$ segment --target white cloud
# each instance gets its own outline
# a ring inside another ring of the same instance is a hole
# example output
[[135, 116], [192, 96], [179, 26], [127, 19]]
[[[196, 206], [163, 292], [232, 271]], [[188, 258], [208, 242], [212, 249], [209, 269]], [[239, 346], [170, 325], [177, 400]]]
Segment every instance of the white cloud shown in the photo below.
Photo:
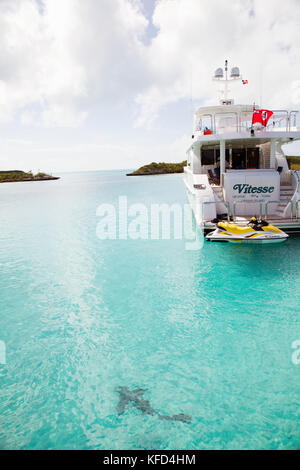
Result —
[[194, 98], [210, 104], [215, 101], [215, 90], [211, 80], [213, 70], [224, 63], [225, 57], [230, 60], [232, 66], [238, 65], [249, 82], [248, 86], [235, 85], [234, 94], [238, 102], [259, 102], [262, 95], [264, 105], [277, 108], [281, 106], [285, 107], [296, 106], [300, 104], [297, 80], [300, 75], [299, 45], [300, 37], [300, 9], [298, 0], [248, 0], [235, 0], [228, 2], [217, 0], [160, 0], [157, 4], [153, 18], [155, 25], [160, 29], [147, 51], [147, 57], [153, 76], [151, 86], [144, 92], [137, 95], [136, 102], [141, 106], [141, 113], [137, 121], [138, 126], [153, 121], [162, 107], [171, 102], [190, 96], [192, 86]]
[[[46, 126], [56, 125], [63, 126], [76, 125], [83, 121], [90, 106], [95, 99], [117, 99], [134, 90], [138, 77], [136, 64], [142, 56], [143, 43], [140, 39], [147, 26], [147, 21], [140, 11], [137, 3], [129, 0], [101, 0], [101, 2], [93, 0], [48, 0], [38, 3], [34, 0], [1, 0], [0, 5], [0, 121], [8, 121], [14, 119], [18, 113], [22, 114], [22, 123], [32, 122], [38, 111], [37, 123], [43, 122]], [[35, 109], [31, 116], [27, 109], [23, 115], [22, 109], [33, 105]]]
[[211, 80], [213, 69], [223, 63], [225, 58], [231, 59], [233, 65], [239, 65], [249, 81], [248, 87], [237, 87], [236, 95], [239, 100], [251, 102], [259, 101], [261, 94], [265, 104], [273, 107], [299, 105], [299, 85], [300, 65], [298, 51], [300, 10], [298, 0], [235, 0], [228, 2], [217, 0], [158, 0], [154, 9], [153, 23], [158, 30], [157, 36], [146, 46], [143, 40], [148, 23], [142, 12], [142, 2], [138, 0], [13, 0], [1, 0], [0, 5], [0, 120], [7, 121], [20, 116], [21, 122], [27, 124], [34, 122], [48, 126], [75, 126], [83, 121], [94, 102], [111, 104], [119, 102], [131, 105], [134, 101], [138, 107], [137, 126], [150, 125], [157, 118], [162, 107], [190, 96], [192, 85], [194, 99], [209, 103], [215, 98], [215, 90]]
[[[152, 34], [157, 30], [156, 37], [147, 36], [149, 22], [143, 13], [143, 0], [0, 0], [0, 122], [14, 125], [19, 141], [29, 139], [36, 142], [30, 147], [6, 143], [2, 149], [1, 159], [6, 168], [22, 166], [26, 168], [67, 169], [134, 167], [152, 160], [181, 161], [190, 140], [185, 136], [171, 143], [170, 132], [158, 132], [168, 111], [181, 108], [179, 102], [188, 103], [192, 93], [195, 104], [213, 104], [216, 100], [216, 86], [211, 80], [212, 72], [228, 58], [231, 66], [238, 65], [250, 85], [235, 84], [231, 92], [236, 102], [250, 103], [262, 101], [263, 106], [274, 108], [300, 107], [300, 62], [299, 58], [300, 24], [299, 0], [209, 0], [156, 0], [154, 8]], [[173, 135], [185, 133], [182, 128], [171, 131]], [[115, 124], [120, 121], [124, 124], [125, 131]], [[126, 134], [126, 142], [116, 145]], [[72, 134], [72, 126], [79, 127]], [[87, 116], [92, 116], [92, 123], [88, 121]], [[93, 141], [97, 148], [90, 145]]]

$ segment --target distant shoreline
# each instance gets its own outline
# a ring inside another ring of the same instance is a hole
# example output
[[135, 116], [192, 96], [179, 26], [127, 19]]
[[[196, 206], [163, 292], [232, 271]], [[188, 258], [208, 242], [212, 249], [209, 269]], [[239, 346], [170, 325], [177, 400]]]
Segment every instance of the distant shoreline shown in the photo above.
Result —
[[165, 162], [157, 163], [153, 162], [147, 165], [143, 166], [131, 173], [127, 173], [126, 177], [127, 176], [144, 176], [151, 175], [170, 174], [183, 173], [184, 169], [188, 162], [184, 161], [179, 163], [163, 163]]
[[[179, 163], [163, 163], [165, 162], [157, 163], [153, 162], [147, 165], [145, 165], [134, 171], [125, 175], [127, 176], [142, 176], [153, 175], [170, 174], [183, 173], [184, 168], [187, 164], [187, 160]], [[300, 170], [300, 157], [296, 156], [286, 156], [289, 166], [291, 170]]]
[[184, 173], [182, 172], [155, 172], [151, 173], [130, 173], [125, 175], [128, 176], [145, 176], [160, 175], [171, 174], [175, 174]]
[[32, 172], [26, 172], [19, 170], [9, 170], [5, 171], [0, 171], [0, 183], [26, 182], [35, 181], [42, 181], [57, 180], [61, 177], [57, 177], [41, 172], [40, 172], [35, 175], [34, 176]]

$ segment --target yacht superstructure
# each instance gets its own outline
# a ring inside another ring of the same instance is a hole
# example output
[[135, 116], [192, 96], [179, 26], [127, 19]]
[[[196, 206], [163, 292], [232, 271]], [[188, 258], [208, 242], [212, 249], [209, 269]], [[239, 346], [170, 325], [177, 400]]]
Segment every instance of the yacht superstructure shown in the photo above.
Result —
[[[233, 67], [228, 78], [228, 64], [226, 60], [224, 72], [222, 68], [216, 70], [214, 79], [224, 85], [224, 93], [219, 105], [199, 108], [194, 115], [193, 142], [187, 152], [187, 165], [184, 170], [184, 179], [189, 200], [197, 222], [206, 233], [214, 228], [218, 220], [224, 219], [236, 221], [241, 225], [246, 224], [250, 217], [254, 216], [268, 220], [288, 232], [300, 231], [300, 217], [299, 213], [300, 197], [300, 171], [291, 171], [281, 145], [300, 139], [300, 130], [297, 126], [297, 110], [264, 110], [256, 105], [234, 104], [233, 100], [228, 98], [228, 85], [230, 81], [242, 80], [238, 67]], [[256, 113], [259, 119], [253, 119]]]

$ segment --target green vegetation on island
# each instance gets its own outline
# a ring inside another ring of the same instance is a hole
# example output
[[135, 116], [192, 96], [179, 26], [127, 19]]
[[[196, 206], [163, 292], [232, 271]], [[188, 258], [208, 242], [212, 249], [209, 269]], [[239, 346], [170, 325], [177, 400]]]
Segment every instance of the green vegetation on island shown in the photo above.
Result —
[[[183, 169], [187, 164], [186, 160], [179, 163], [166, 163], [162, 162], [160, 163], [152, 162], [151, 164], [145, 165], [141, 167], [137, 170], [127, 174], [127, 176], [155, 175], [162, 174], [179, 173], [183, 173]], [[286, 156], [290, 169], [295, 170], [300, 170], [300, 157], [296, 156]]]
[[186, 160], [179, 163], [167, 163], [163, 162], [159, 163], [152, 162], [151, 164], [145, 165], [141, 167], [137, 170], [131, 173], [128, 173], [127, 176], [131, 176], [152, 175], [166, 174], [177, 173], [183, 173], [184, 166], [188, 165]]
[[56, 180], [60, 178], [59, 177], [55, 177], [51, 175], [41, 172], [38, 172], [38, 173], [34, 175], [31, 171], [27, 172], [26, 172], [19, 170], [9, 170], [5, 171], [0, 171], [0, 183], [11, 182], [34, 181]]
[[289, 168], [292, 170], [300, 170], [300, 157], [296, 156], [288, 156], [286, 157], [289, 165]]

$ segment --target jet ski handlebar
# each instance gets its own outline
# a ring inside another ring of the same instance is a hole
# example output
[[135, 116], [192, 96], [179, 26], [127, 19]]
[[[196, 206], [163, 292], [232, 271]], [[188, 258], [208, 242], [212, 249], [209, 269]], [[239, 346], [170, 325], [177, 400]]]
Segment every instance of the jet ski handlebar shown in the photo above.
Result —
[[257, 230], [261, 229], [261, 228], [269, 225], [269, 223], [262, 219], [261, 220], [257, 220], [256, 217], [252, 217], [248, 223], [247, 225], [255, 230]]

